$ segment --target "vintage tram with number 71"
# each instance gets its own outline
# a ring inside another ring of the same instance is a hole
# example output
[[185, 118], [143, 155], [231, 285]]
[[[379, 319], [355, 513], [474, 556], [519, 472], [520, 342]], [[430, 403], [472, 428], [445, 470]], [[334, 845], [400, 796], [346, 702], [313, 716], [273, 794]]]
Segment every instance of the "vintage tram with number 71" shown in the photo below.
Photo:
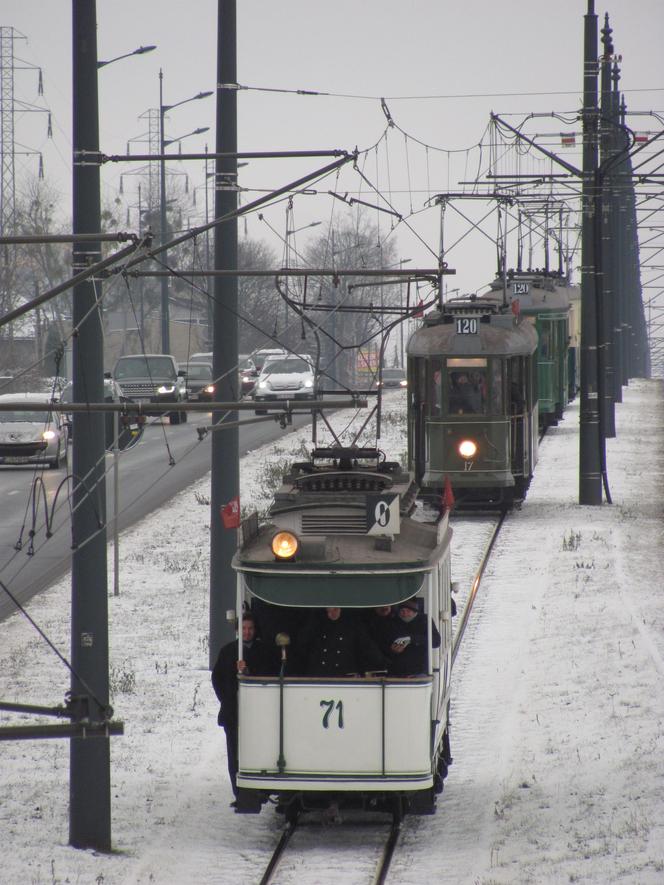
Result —
[[[275, 497], [265, 526], [251, 520], [243, 525], [242, 540], [233, 562], [237, 575], [237, 618], [250, 606], [265, 629], [263, 638], [282, 647], [283, 663], [278, 676], [239, 676], [239, 752], [237, 813], [256, 813], [272, 797], [287, 816], [330, 803], [392, 813], [432, 813], [450, 762], [448, 732], [451, 666], [450, 530], [446, 514], [432, 516], [430, 523], [415, 518], [417, 490], [410, 475], [375, 449], [333, 448], [315, 450], [310, 461], [294, 464]], [[357, 672], [332, 678], [311, 676], [289, 663], [297, 653], [298, 630], [274, 624], [299, 624], [304, 616], [329, 607], [340, 607], [350, 618], [363, 619], [377, 607], [397, 606], [405, 600], [416, 603], [427, 624], [421, 672], [398, 678], [386, 672]]]

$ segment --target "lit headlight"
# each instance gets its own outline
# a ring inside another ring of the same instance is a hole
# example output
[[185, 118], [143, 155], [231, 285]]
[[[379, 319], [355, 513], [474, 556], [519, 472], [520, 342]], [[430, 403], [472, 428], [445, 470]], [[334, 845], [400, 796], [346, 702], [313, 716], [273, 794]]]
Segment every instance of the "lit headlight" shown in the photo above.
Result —
[[306, 388], [312, 388], [313, 386], [313, 381], [310, 379], [306, 379], [303, 386]]
[[165, 384], [158, 387], [157, 392], [159, 394], [170, 394], [174, 393], [176, 388], [174, 384], [168, 385], [170, 384]]
[[215, 389], [214, 385], [209, 385], [205, 388], [205, 392], [210, 394], [214, 393]]
[[465, 439], [460, 442], [458, 446], [458, 452], [463, 458], [468, 460], [473, 458], [477, 452], [477, 445], [473, 440]]
[[407, 381], [406, 379], [402, 379], [400, 382], [400, 387], [404, 388], [407, 387]]
[[56, 438], [56, 432], [52, 430], [47, 430], [42, 433], [42, 438], [47, 441], [50, 441]]
[[260, 390], [261, 389], [269, 389], [269, 384], [266, 380], [259, 382], [258, 386]]
[[290, 559], [294, 557], [299, 547], [299, 543], [297, 537], [292, 533], [287, 531], [283, 531], [276, 534], [273, 538], [271, 544], [271, 548], [274, 555], [279, 559]]

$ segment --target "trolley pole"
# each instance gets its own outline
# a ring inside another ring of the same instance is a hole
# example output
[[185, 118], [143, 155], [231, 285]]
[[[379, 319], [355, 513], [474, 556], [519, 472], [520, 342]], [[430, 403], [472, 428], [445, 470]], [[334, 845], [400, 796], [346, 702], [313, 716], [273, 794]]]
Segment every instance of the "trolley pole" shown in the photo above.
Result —
[[596, 281], [595, 216], [598, 198], [598, 125], [597, 86], [598, 60], [597, 17], [594, 12], [594, 0], [589, 0], [584, 27], [583, 167], [582, 178], [582, 232], [581, 305], [580, 414], [580, 457], [579, 504], [602, 505], [602, 483], [600, 457], [601, 434], [599, 416], [598, 371], [598, 319], [596, 297]]
[[[235, 625], [227, 619], [227, 612], [235, 612], [236, 583], [231, 561], [237, 547], [237, 529], [223, 527], [220, 514], [221, 508], [239, 496], [239, 431], [237, 426], [222, 433], [212, 433], [211, 499], [210, 603], [209, 664], [211, 669], [221, 646], [235, 637]], [[237, 398], [238, 334], [237, 310], [238, 296], [238, 277], [231, 276], [215, 276], [214, 291], [213, 362], [217, 399], [231, 401]], [[218, 0], [218, 42], [216, 134], [216, 153], [237, 153], [237, 90], [220, 88], [220, 84], [233, 84], [237, 83], [236, 38], [236, 0]], [[215, 161], [215, 219], [237, 210], [237, 157], [217, 157]], [[215, 228], [214, 251], [214, 269], [237, 270], [237, 221], [236, 217]], [[213, 425], [221, 420], [237, 422], [237, 412], [227, 413], [215, 412], [212, 417]]]
[[[108, 623], [106, 536], [105, 523], [105, 416], [100, 412], [74, 412], [73, 421], [73, 470], [74, 478], [72, 528], [75, 541], [72, 568], [71, 653], [72, 668], [71, 689], [79, 720], [86, 718], [93, 722], [105, 721], [109, 696]], [[73, 234], [100, 232], [100, 200], [99, 167], [93, 164], [83, 166], [77, 162], [77, 152], [99, 150], [97, 69], [96, 5], [94, 0], [72, 0], [73, 43]], [[108, 737], [71, 738], [70, 749], [70, 806], [69, 839], [71, 845], [106, 852], [111, 851], [110, 749]], [[73, 338], [73, 398], [75, 402], [103, 402], [103, 339], [100, 307], [95, 303], [99, 293], [100, 281], [87, 280], [74, 286], [72, 317], [79, 334]], [[100, 242], [76, 242], [73, 251], [74, 274], [101, 259]]]

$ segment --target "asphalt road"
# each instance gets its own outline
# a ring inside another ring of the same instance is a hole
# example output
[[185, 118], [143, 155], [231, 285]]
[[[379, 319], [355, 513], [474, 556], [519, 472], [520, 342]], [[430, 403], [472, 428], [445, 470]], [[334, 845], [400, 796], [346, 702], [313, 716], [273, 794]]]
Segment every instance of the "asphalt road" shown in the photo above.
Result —
[[[53, 537], [45, 539], [43, 498], [39, 506], [38, 530], [34, 538], [34, 555], [29, 555], [32, 518], [31, 489], [35, 475], [42, 476], [49, 508], [66, 473], [64, 469], [39, 471], [35, 474], [34, 466], [2, 466], [0, 470], [0, 578], [22, 604], [66, 573], [71, 567], [71, 547], [70, 516], [65, 486], [60, 493], [52, 528]], [[136, 446], [120, 455], [119, 498], [121, 509], [119, 528], [124, 530], [163, 504], [181, 490], [202, 477], [210, 468], [210, 434], [200, 443], [195, 428], [196, 424], [209, 423], [211, 416], [205, 413], [191, 414], [187, 424], [172, 427], [166, 422], [154, 421], [146, 427], [142, 439]], [[244, 426], [240, 431], [240, 455], [277, 438], [285, 433], [276, 422], [270, 421]], [[113, 510], [113, 481], [112, 456], [107, 454], [107, 520], [110, 526]], [[17, 609], [0, 587], [0, 621]], [[294, 416], [293, 427], [301, 426], [310, 420], [310, 416]], [[22, 528], [22, 550], [15, 550]], [[169, 449], [175, 461], [175, 466], [169, 466]]]

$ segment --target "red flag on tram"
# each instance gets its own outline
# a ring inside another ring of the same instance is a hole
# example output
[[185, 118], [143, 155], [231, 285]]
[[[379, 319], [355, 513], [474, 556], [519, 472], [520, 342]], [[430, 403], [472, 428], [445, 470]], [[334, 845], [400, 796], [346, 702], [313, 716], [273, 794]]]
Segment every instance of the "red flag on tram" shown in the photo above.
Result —
[[220, 513], [224, 528], [228, 529], [233, 528], [238, 528], [240, 525], [240, 501], [239, 496], [236, 496], [227, 504], [220, 508]]
[[422, 299], [420, 299], [418, 305], [418, 310], [413, 313], [413, 318], [421, 318], [425, 315], [423, 310], [424, 304]]
[[455, 499], [450, 481], [448, 476], [445, 476], [444, 488], [442, 497], [443, 509], [450, 512], [455, 503]]

